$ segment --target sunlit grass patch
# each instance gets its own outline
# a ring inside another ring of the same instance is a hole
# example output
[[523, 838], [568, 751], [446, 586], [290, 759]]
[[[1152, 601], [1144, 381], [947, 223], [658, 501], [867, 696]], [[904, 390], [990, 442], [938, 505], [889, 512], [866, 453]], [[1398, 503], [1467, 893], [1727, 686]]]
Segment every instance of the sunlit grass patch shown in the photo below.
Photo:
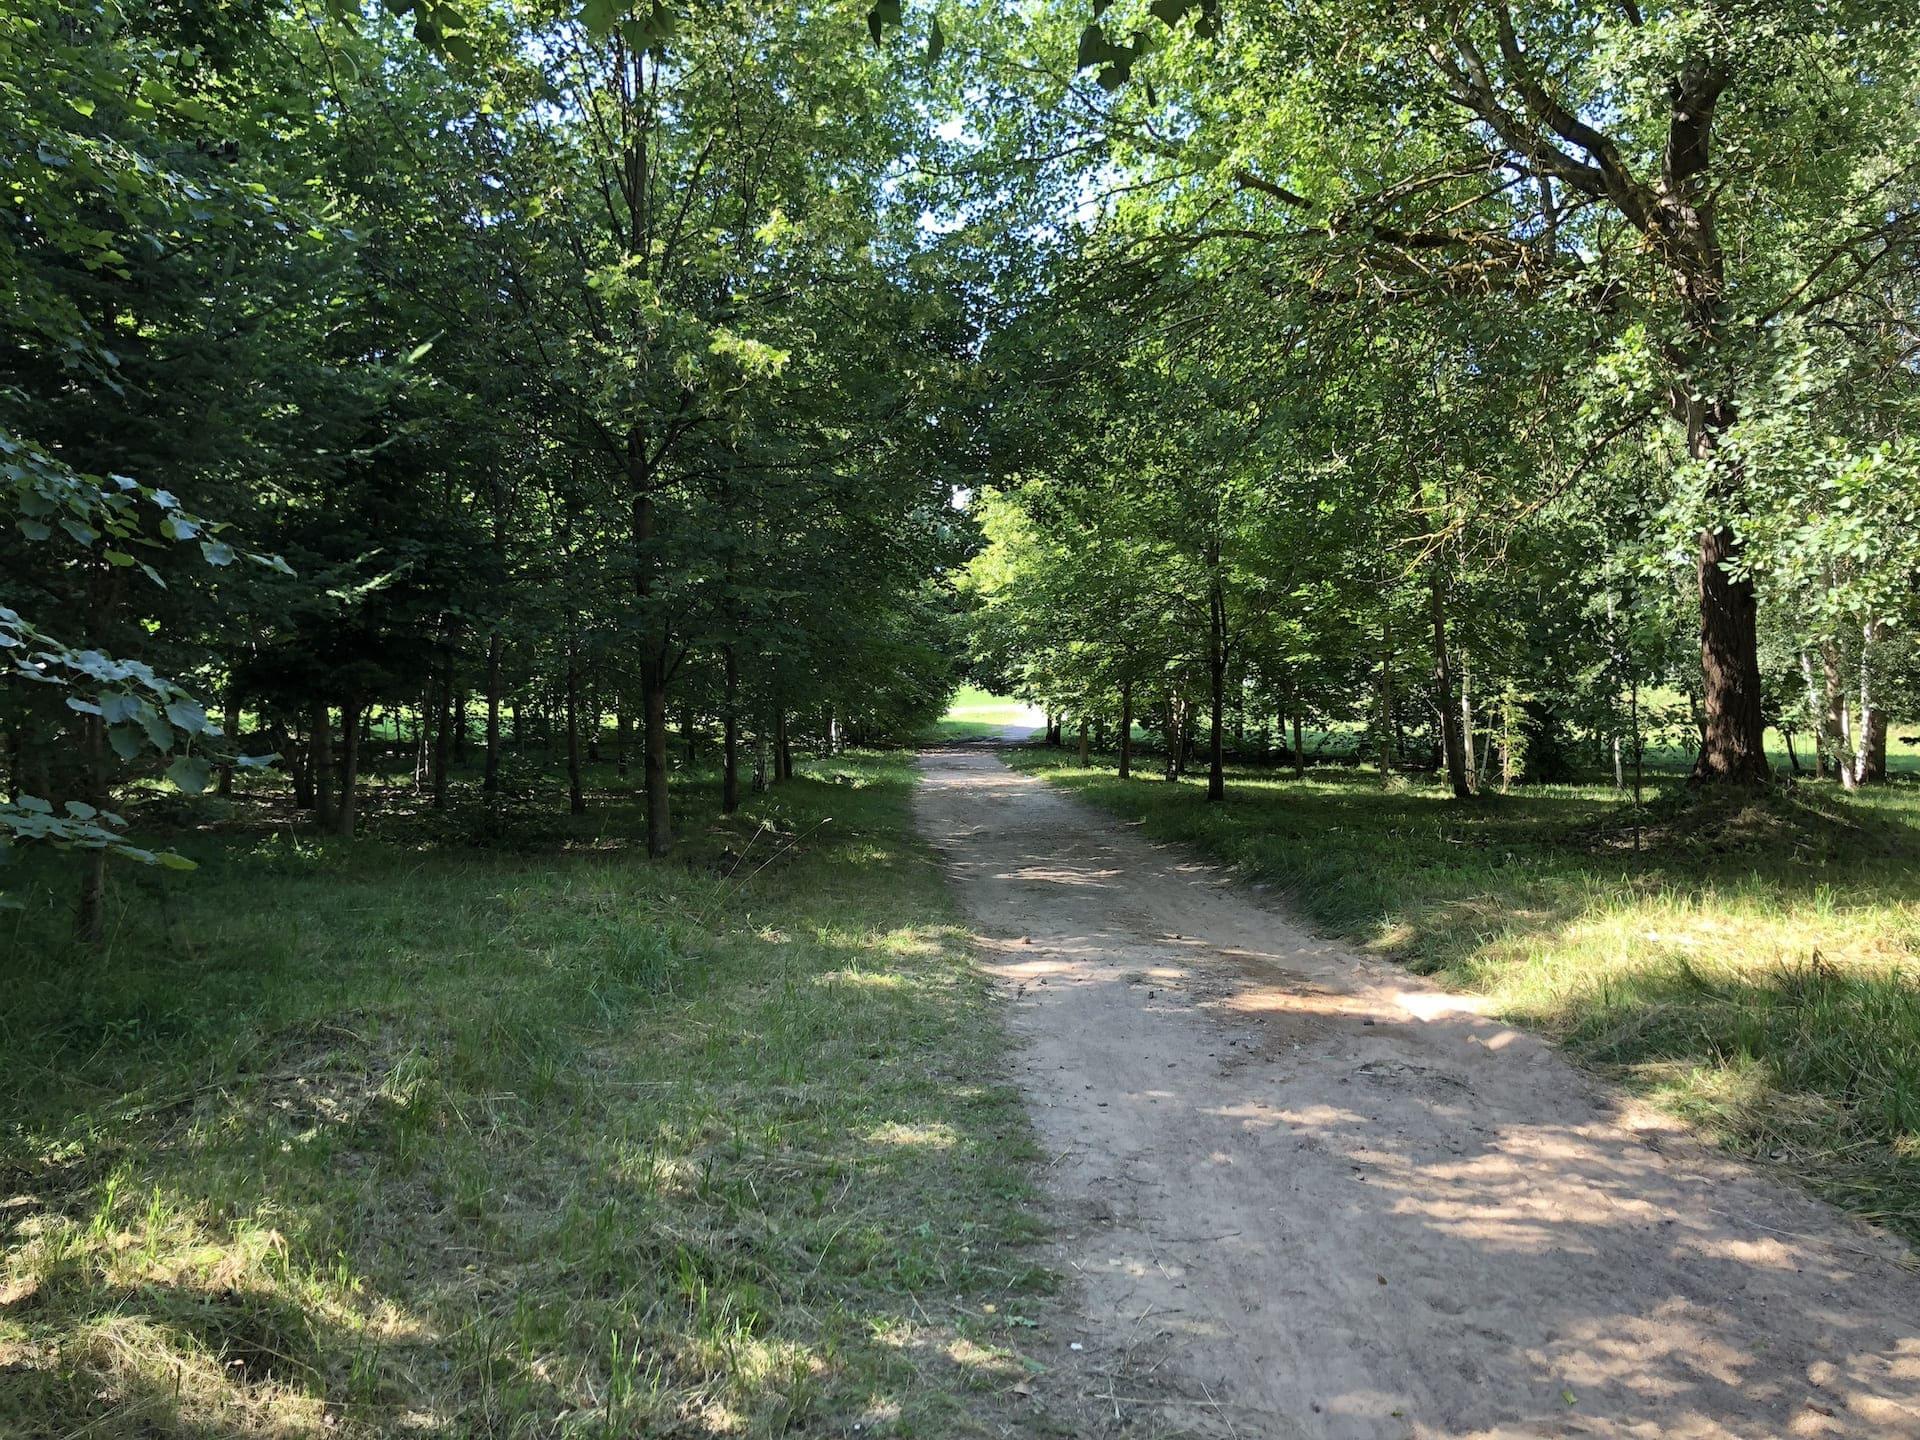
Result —
[[122, 1437], [845, 1433], [974, 1433], [1000, 1400], [974, 1387], [1000, 1337], [981, 1308], [1052, 1284], [1030, 1257], [1032, 1140], [937, 867], [911, 837], [907, 759], [853, 754], [819, 765], [727, 822], [685, 804], [681, 855], [654, 866], [620, 843], [632, 809], [615, 798], [582, 823], [578, 852], [441, 842], [424, 830], [397, 843], [190, 837], [203, 869], [154, 896], [124, 890], [111, 945], [97, 957], [65, 949], [52, 908], [0, 962], [0, 1046], [19, 1061], [0, 1141], [0, 1434]]
[[1673, 775], [1656, 775], [1653, 804], [1635, 816], [1609, 786], [1539, 786], [1459, 804], [1417, 776], [1385, 790], [1371, 773], [1319, 768], [1302, 782], [1266, 770], [1232, 773], [1227, 804], [1207, 805], [1200, 783], [1120, 782], [1107, 770], [1082, 770], [1063, 751], [1021, 750], [1010, 758], [1143, 825], [1153, 838], [1187, 843], [1274, 887], [1322, 929], [1489, 998], [1496, 1013], [1547, 1031], [1580, 1060], [1618, 1077], [1743, 1152], [1781, 1167], [1866, 1216], [1920, 1240], [1920, 790], [1905, 782], [1847, 797], [1824, 785], [1700, 806]]

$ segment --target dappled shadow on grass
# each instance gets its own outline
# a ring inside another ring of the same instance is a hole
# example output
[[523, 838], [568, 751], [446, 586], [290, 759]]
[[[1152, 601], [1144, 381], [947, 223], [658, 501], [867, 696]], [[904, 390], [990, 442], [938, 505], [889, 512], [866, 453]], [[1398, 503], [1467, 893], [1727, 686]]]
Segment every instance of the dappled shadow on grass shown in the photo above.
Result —
[[1381, 788], [1374, 776], [1317, 774], [1303, 783], [1259, 773], [1231, 777], [1226, 804], [1207, 805], [1201, 787], [1091, 775], [1043, 753], [1013, 756], [1016, 765], [1053, 774], [1076, 793], [1140, 822], [1150, 839], [1187, 845], [1274, 889], [1316, 925], [1488, 998], [1497, 1009], [1562, 1039], [1574, 1055], [1649, 1093], [1743, 1152], [1779, 1165], [1828, 1194], [1920, 1241], [1920, 786], [1902, 784], [1854, 797], [1812, 783], [1732, 796], [1695, 796], [1670, 777], [1637, 814], [1605, 788], [1545, 787], [1455, 803], [1436, 787]]
[[998, 1078], [999, 1044], [931, 864], [907, 833], [905, 762], [851, 756], [756, 801], [735, 821], [687, 809], [682, 858], [657, 866], [628, 855], [577, 858], [379, 840], [321, 844], [315, 865], [241, 835], [199, 838], [213, 861], [159, 913], [128, 905], [106, 955], [63, 955], [64, 973], [0, 961], [12, 994], [4, 1038], [36, 1078], [3, 1101], [7, 1268], [0, 1289], [0, 1432], [125, 1435], [633, 1433], [707, 1435], [932, 1424], [959, 1406], [993, 1409], [1022, 1362], [984, 1302], [1046, 1287], [1024, 1250], [1027, 1138], [1017, 1099]]

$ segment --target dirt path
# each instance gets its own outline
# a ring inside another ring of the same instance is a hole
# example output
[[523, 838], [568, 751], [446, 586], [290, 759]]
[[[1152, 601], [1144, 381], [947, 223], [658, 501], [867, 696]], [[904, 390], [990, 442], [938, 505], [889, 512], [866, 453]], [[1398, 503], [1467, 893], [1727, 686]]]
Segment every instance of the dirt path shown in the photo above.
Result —
[[992, 750], [953, 749], [924, 755], [919, 824], [946, 861], [1024, 1043], [1017, 1069], [1044, 1144], [1061, 1233], [1056, 1257], [1085, 1330], [1042, 1386], [1044, 1399], [1076, 1404], [1085, 1429], [1125, 1435], [1349, 1436], [1920, 1437], [1920, 1278], [1894, 1265], [1895, 1248], [1826, 1207], [1704, 1147], [1570, 1067], [1540, 1042], [1474, 1014], [1470, 1004], [1310, 935], [1194, 862], [1002, 765]]

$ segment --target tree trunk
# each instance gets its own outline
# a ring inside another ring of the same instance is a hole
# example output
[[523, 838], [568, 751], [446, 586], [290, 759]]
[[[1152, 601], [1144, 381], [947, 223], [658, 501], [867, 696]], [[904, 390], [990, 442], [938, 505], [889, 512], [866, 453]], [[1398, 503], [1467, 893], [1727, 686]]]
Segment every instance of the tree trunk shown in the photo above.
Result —
[[1170, 783], [1179, 778], [1179, 760], [1181, 741], [1181, 722], [1176, 700], [1169, 692], [1164, 699], [1164, 725], [1163, 729], [1165, 754], [1164, 779]]
[[[1691, 773], [1691, 783], [1754, 784], [1771, 778], [1764, 748], [1761, 678], [1758, 659], [1757, 602], [1752, 578], [1731, 575], [1740, 558], [1740, 540], [1730, 528], [1718, 526], [1701, 530], [1698, 540], [1697, 582], [1701, 611], [1700, 639], [1703, 717], [1700, 749]], [[1688, 430], [1688, 453], [1698, 462], [1717, 466], [1712, 499], [1729, 504], [1737, 484], [1736, 461], [1716, 455], [1721, 437], [1734, 421], [1731, 403], [1688, 395], [1682, 402]]]
[[[224, 739], [230, 752], [237, 751], [241, 721], [241, 703], [237, 684], [230, 678], [226, 689], [223, 721]], [[229, 758], [220, 765], [217, 792], [221, 798], [231, 797], [235, 765]]]
[[577, 816], [586, 813], [581, 769], [580, 700], [579, 670], [571, 638], [568, 644], [565, 691], [566, 755], [570, 814]]
[[1133, 711], [1132, 680], [1122, 681], [1121, 692], [1121, 710], [1119, 724], [1119, 743], [1118, 776], [1123, 779], [1131, 778]]
[[1218, 557], [1216, 553], [1209, 599], [1209, 677], [1210, 691], [1208, 801], [1215, 804], [1224, 800], [1224, 718], [1226, 657], [1225, 604], [1218, 569]]
[[282, 764], [289, 776], [293, 788], [295, 808], [309, 811], [315, 805], [311, 777], [311, 764], [305, 743], [285, 725], [276, 721], [274, 726], [275, 746], [282, 756]]
[[1815, 679], [1812, 657], [1809, 651], [1802, 649], [1798, 657], [1806, 692], [1814, 742], [1814, 776], [1821, 779], [1827, 774], [1827, 743], [1826, 726], [1820, 694]]
[[1441, 723], [1444, 760], [1452, 793], [1456, 799], [1471, 798], [1472, 791], [1464, 740], [1455, 707], [1454, 683], [1447, 642], [1441, 572], [1436, 565], [1430, 574], [1429, 595], [1432, 627], [1433, 677]]
[[1390, 609], [1384, 613], [1378, 689], [1379, 734], [1379, 773], [1383, 787], [1390, 780], [1393, 762], [1393, 744], [1396, 725], [1392, 678], [1393, 655], [1391, 614]]
[[690, 703], [682, 707], [681, 728], [685, 766], [690, 770], [697, 764], [697, 746], [694, 707]]
[[[104, 849], [91, 848], [81, 851], [80, 884], [75, 913], [75, 936], [82, 944], [97, 945], [105, 938], [105, 901], [106, 853]], [[100, 716], [83, 715], [78, 718], [81, 746], [80, 788], [84, 801], [98, 809], [108, 806], [105, 731], [104, 722]]]
[[722, 814], [733, 814], [740, 804], [738, 691], [739, 675], [736, 650], [731, 642], [723, 648], [724, 666], [723, 730], [723, 773]]
[[1089, 723], [1087, 717], [1083, 715], [1079, 718], [1078, 731], [1078, 766], [1082, 769], [1088, 768], [1090, 757], [1090, 744]]
[[1295, 775], [1296, 780], [1305, 779], [1306, 765], [1303, 740], [1303, 713], [1296, 702], [1292, 715], [1292, 750]]
[[1863, 626], [1860, 662], [1859, 719], [1854, 766], [1855, 779], [1858, 784], [1882, 783], [1887, 780], [1886, 750], [1887, 722], [1885, 713], [1878, 705], [1873, 666], [1876, 643], [1881, 636], [1878, 622], [1869, 621]]
[[651, 656], [642, 668], [643, 741], [647, 848], [650, 857], [663, 858], [671, 848], [671, 823], [668, 784], [668, 738], [667, 691], [663, 673], [664, 666]]
[[1840, 654], [1836, 643], [1829, 638], [1822, 644], [1822, 656], [1826, 702], [1827, 723], [1837, 775], [1844, 789], [1851, 791], [1859, 784], [1851, 735], [1850, 714], [1843, 681]]
[[442, 665], [436, 700], [434, 720], [432, 769], [433, 779], [432, 807], [437, 810], [445, 810], [447, 803], [452, 752], [453, 700], [450, 656]]
[[331, 737], [331, 718], [328, 704], [318, 701], [313, 707], [309, 751], [313, 793], [313, 805], [316, 821], [322, 829], [331, 831], [335, 824], [335, 771]]
[[333, 817], [335, 833], [351, 837], [355, 832], [358, 798], [358, 778], [361, 754], [361, 724], [364, 708], [356, 699], [342, 703], [342, 748], [340, 758], [340, 790], [338, 804]]
[[489, 635], [486, 680], [486, 695], [487, 699], [483, 783], [483, 793], [490, 795], [496, 794], [500, 787], [501, 749], [501, 697], [502, 637], [496, 629]]
[[792, 762], [789, 732], [789, 717], [784, 705], [777, 703], [775, 707], [773, 766], [773, 777], [776, 782], [783, 782], [792, 779]]
[[1475, 743], [1474, 713], [1470, 697], [1469, 676], [1467, 653], [1464, 647], [1460, 651], [1459, 673], [1460, 699], [1460, 721], [1467, 781], [1470, 790], [1476, 788], [1479, 780]]

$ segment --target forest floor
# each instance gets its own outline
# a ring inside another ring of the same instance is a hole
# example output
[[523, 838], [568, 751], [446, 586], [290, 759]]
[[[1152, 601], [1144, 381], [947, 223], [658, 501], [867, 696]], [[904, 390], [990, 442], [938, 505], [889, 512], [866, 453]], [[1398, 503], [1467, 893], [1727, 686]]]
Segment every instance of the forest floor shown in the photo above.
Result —
[[312, 839], [264, 802], [240, 801], [224, 823], [160, 831], [202, 864], [186, 876], [115, 869], [113, 934], [98, 954], [67, 945], [64, 891], [0, 923], [0, 1435], [28, 1440], [267, 1436], [994, 1435], [1047, 1432], [1027, 1396], [1054, 1303], [1035, 1241], [1032, 1134], [1002, 1065], [1005, 1041], [935, 861], [911, 833], [909, 756], [851, 755], [822, 762], [722, 821], [711, 784], [675, 785], [682, 841], [673, 860], [650, 866], [631, 847], [641, 828], [629, 788], [597, 770], [586, 817], [567, 819], [564, 794], [527, 791], [496, 835], [473, 799], [437, 816], [398, 782], [381, 786], [366, 838]]
[[[1338, 940], [1316, 938], [1170, 834], [1209, 836], [1192, 788], [1063, 775], [1145, 826], [1109, 819], [979, 748], [952, 748], [923, 758], [921, 829], [942, 853], [1023, 1043], [1018, 1072], [1048, 1157], [1044, 1170], [1059, 1227], [1052, 1251], [1086, 1325], [1077, 1350], [1038, 1384], [1042, 1398], [1078, 1397], [1107, 1428], [1130, 1435], [1659, 1436], [1920, 1435], [1920, 1284], [1899, 1241], [1696, 1139], [1687, 1123], [1573, 1066], [1543, 1040], [1488, 1016], [1502, 996], [1459, 997]], [[1350, 914], [1447, 931], [1461, 958], [1531, 925], [1534, 965], [1549, 965], [1552, 878], [1529, 870], [1523, 854], [1468, 906], [1412, 879], [1437, 839], [1343, 813], [1330, 801], [1274, 841], [1347, 889]], [[1245, 841], [1274, 828], [1280, 806], [1246, 796], [1225, 809]], [[1672, 924], [1699, 923], [1700, 901], [1670, 888], [1650, 895]], [[1372, 849], [1338, 851], [1348, 829], [1363, 830]], [[1019, 763], [1046, 768], [1061, 757], [1023, 751]], [[1863, 937], [1888, 917], [1854, 917]]]

